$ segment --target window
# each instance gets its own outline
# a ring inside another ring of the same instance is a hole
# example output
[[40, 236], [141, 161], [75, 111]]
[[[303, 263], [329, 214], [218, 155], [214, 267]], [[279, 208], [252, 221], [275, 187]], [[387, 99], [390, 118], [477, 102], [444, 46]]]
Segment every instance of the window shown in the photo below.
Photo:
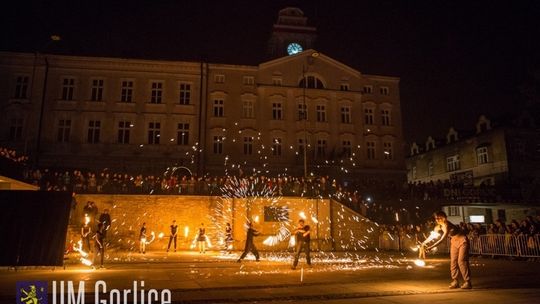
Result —
[[13, 97], [16, 99], [26, 99], [28, 96], [28, 91], [29, 77], [27, 76], [17, 76], [15, 80], [15, 89]]
[[390, 110], [381, 110], [381, 122], [383, 126], [390, 126]]
[[289, 211], [287, 207], [273, 206], [264, 206], [264, 221], [267, 222], [289, 222]]
[[276, 86], [282, 86], [282, 78], [275, 78], [275, 76], [272, 80], [273, 85]]
[[243, 84], [246, 85], [254, 85], [254, 77], [252, 76], [243, 76]]
[[121, 88], [121, 102], [126, 102], [128, 103], [134, 101], [132, 100], [133, 94], [133, 81], [122, 81]]
[[392, 143], [390, 142], [384, 142], [383, 145], [383, 158], [386, 160], [392, 160], [393, 158], [393, 150]]
[[413, 166], [411, 169], [411, 176], [414, 181], [417, 177], [417, 170], [416, 166]]
[[214, 82], [217, 83], [224, 83], [225, 81], [225, 75], [221, 74], [218, 74], [214, 75]]
[[325, 157], [326, 155], [326, 149], [327, 141], [324, 139], [318, 139], [317, 142], [317, 156], [320, 157]]
[[433, 176], [434, 174], [434, 172], [433, 161], [429, 161], [428, 164], [428, 176]]
[[242, 117], [245, 118], [253, 118], [255, 117], [254, 112], [254, 101], [250, 100], [244, 100], [243, 103], [243, 108]]
[[23, 120], [23, 119], [18, 117], [16, 118], [12, 118], [10, 121], [10, 126], [9, 139], [12, 140], [19, 140], [22, 138]]
[[385, 86], [381, 87], [380, 88], [380, 94], [383, 95], [389, 95], [389, 88]]
[[310, 88], [315, 89], [324, 89], [324, 86], [321, 80], [318, 78], [314, 76], [306, 76], [300, 81], [299, 86], [300, 87]]
[[478, 164], [485, 164], [489, 162], [489, 160], [488, 147], [479, 147], [476, 149], [476, 153], [477, 159]]
[[281, 120], [283, 119], [282, 110], [282, 104], [280, 103], [272, 103], [272, 119], [275, 120]]
[[73, 78], [64, 78], [62, 82], [62, 95], [61, 99], [64, 100], [69, 101], [73, 100], [74, 89], [75, 85], [75, 79]]
[[163, 87], [163, 83], [161, 82], [152, 82], [151, 85], [151, 96], [150, 103], [156, 104], [160, 104], [162, 101]]
[[61, 143], [68, 142], [69, 142], [70, 133], [71, 125], [71, 120], [61, 119], [58, 122], [58, 126], [57, 141]]
[[298, 106], [298, 120], [307, 120], [308, 118], [307, 105], [304, 103], [299, 103]]
[[282, 139], [280, 138], [273, 138], [272, 143], [272, 155], [275, 156], [281, 156], [282, 154]]
[[459, 155], [455, 155], [447, 157], [447, 170], [448, 172], [455, 171], [460, 169], [460, 164]]
[[223, 117], [224, 115], [224, 100], [222, 99], [216, 99], [214, 100], [213, 111], [214, 117]]
[[317, 122], [326, 122], [326, 110], [325, 105], [317, 105], [316, 108]]
[[364, 109], [365, 119], [365, 124], [368, 125], [373, 125], [374, 123], [374, 113], [373, 109], [369, 108], [365, 108], [367, 109]]
[[214, 136], [213, 139], [213, 153], [216, 154], [222, 154], [223, 152], [223, 147], [222, 138], [219, 136]]
[[119, 121], [118, 126], [118, 138], [117, 142], [121, 144], [129, 144], [130, 140], [130, 134], [131, 122], [127, 121]]
[[369, 85], [367, 85], [363, 87], [363, 93], [366, 94], [372, 94], [373, 90], [373, 86]]
[[91, 89], [91, 101], [103, 101], [103, 97], [104, 81], [103, 79], [94, 79], [92, 80]]
[[376, 157], [376, 147], [375, 142], [369, 141], [367, 142], [366, 143], [366, 152], [367, 159], [372, 160], [374, 160]]
[[253, 151], [253, 137], [244, 137], [244, 146], [243, 144], [244, 151], [244, 155], [252, 155]]
[[347, 83], [342, 83], [340, 86], [340, 91], [349, 91], [349, 84]]
[[343, 140], [342, 143], [342, 157], [350, 158], [352, 155], [352, 145], [350, 140]]
[[342, 106], [341, 109], [341, 123], [347, 123], [347, 124], [351, 123], [351, 107], [349, 106]]
[[160, 142], [160, 122], [150, 122], [148, 126], [148, 144], [159, 144]]
[[90, 143], [99, 143], [100, 139], [100, 134], [101, 122], [97, 120], [90, 120], [88, 125], [87, 142]]
[[188, 105], [190, 104], [191, 94], [191, 84], [185, 83], [181, 83], [179, 86], [179, 104], [184, 105]]
[[458, 206], [449, 206], [448, 209], [448, 216], [461, 216], [461, 208]]
[[180, 123], [178, 124], [177, 135], [177, 144], [180, 145], [189, 145], [189, 124], [187, 123]]

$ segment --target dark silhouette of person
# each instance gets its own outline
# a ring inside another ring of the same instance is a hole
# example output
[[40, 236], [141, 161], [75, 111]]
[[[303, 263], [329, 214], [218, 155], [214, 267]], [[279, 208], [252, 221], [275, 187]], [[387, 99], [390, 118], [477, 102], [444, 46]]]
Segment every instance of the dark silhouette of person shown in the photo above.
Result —
[[199, 253], [205, 253], [206, 251], [206, 234], [205, 230], [204, 223], [201, 223], [201, 225], [199, 228], [197, 240], [199, 251]]
[[105, 247], [103, 233], [104, 228], [102, 223], [98, 223], [97, 230], [94, 236], [94, 240], [95, 246], [96, 251], [94, 255], [94, 263], [93, 261], [94, 266], [94, 268], [97, 262], [97, 257], [100, 256], [100, 264], [99, 268], [103, 268], [104, 260]]
[[176, 224], [176, 220], [173, 220], [171, 225], [170, 226], [170, 235], [167, 251], [168, 252], [171, 246], [171, 244], [174, 240], [174, 252], [176, 252], [177, 246], [177, 237], [178, 225]]
[[104, 235], [103, 237], [106, 238], [107, 236], [107, 232], [110, 228], [112, 222], [111, 217], [109, 213], [109, 209], [104, 209], [103, 213], [100, 215], [99, 219], [99, 223], [103, 223]]
[[469, 257], [469, 247], [470, 249], [469, 241], [466, 234], [457, 226], [447, 220], [447, 216], [443, 211], [439, 211], [434, 214], [435, 220], [437, 224], [434, 230], [436, 232], [442, 231], [442, 235], [438, 241], [432, 245], [426, 248], [427, 252], [438, 245], [448, 237], [450, 238], [450, 270], [452, 281], [449, 287], [452, 289], [460, 287], [459, 283], [460, 273], [464, 283], [461, 286], [462, 289], [471, 289], [472, 285], [470, 276]]
[[295, 232], [296, 243], [294, 260], [293, 264], [291, 268], [295, 270], [298, 263], [299, 257], [302, 251], [306, 254], [306, 262], [309, 268], [311, 266], [310, 249], [310, 229], [309, 225], [305, 225], [305, 221], [303, 219], [299, 219], [297, 228]]
[[90, 252], [92, 252], [92, 248], [90, 244], [91, 234], [92, 230], [89, 224], [87, 223], [86, 222], [82, 228], [81, 226], [81, 233], [82, 247]]
[[253, 226], [251, 222], [247, 223], [248, 227], [244, 251], [240, 257], [237, 261], [237, 262], [241, 262], [250, 251], [255, 257], [257, 262], [258, 261], [259, 261], [260, 256], [253, 242], [253, 240], [254, 236], [259, 235], [259, 232], [253, 228]]
[[140, 243], [139, 250], [140, 253], [145, 254], [146, 246], [147, 242], [147, 238], [146, 231], [147, 231], [146, 224], [144, 221], [140, 229], [139, 240]]

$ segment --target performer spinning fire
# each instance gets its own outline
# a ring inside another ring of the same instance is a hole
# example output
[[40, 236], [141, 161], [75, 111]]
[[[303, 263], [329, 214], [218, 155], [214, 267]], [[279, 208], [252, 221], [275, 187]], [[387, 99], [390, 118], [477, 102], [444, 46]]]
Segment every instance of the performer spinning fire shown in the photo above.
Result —
[[443, 211], [439, 211], [434, 214], [435, 220], [437, 224], [434, 230], [435, 232], [442, 231], [442, 237], [432, 245], [426, 248], [427, 252], [438, 245], [449, 236], [450, 240], [450, 269], [452, 281], [449, 288], [453, 289], [459, 287], [459, 280], [460, 272], [464, 282], [461, 286], [462, 289], [471, 289], [472, 285], [470, 277], [469, 256], [469, 241], [465, 233], [457, 226], [447, 220], [447, 216]]
[[297, 268], [299, 257], [302, 251], [305, 252], [306, 258], [306, 262], [309, 268], [311, 266], [310, 249], [310, 229], [309, 225], [305, 225], [305, 221], [301, 218], [298, 222], [298, 226], [296, 232], [295, 231], [296, 245], [293, 266], [291, 267], [293, 270]]

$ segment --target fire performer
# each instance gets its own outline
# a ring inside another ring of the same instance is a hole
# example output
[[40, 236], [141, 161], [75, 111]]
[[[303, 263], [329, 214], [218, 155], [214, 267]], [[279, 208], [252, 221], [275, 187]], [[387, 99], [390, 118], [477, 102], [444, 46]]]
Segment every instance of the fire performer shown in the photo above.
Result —
[[171, 231], [168, 245], [167, 249], [167, 253], [168, 252], [171, 246], [171, 243], [174, 242], [174, 252], [176, 252], [177, 246], [177, 237], [178, 225], [176, 224], [176, 220], [172, 220], [172, 225], [170, 225], [170, 231]]
[[102, 223], [98, 223], [97, 228], [97, 230], [94, 236], [95, 246], [95, 251], [93, 264], [94, 268], [97, 263], [97, 258], [99, 254], [100, 257], [100, 268], [103, 268], [105, 247], [104, 240], [104, 228]]
[[450, 238], [450, 270], [452, 281], [449, 288], [453, 289], [459, 287], [459, 281], [460, 273], [464, 283], [461, 286], [462, 289], [471, 289], [472, 285], [470, 277], [469, 256], [469, 241], [465, 233], [457, 226], [447, 220], [447, 216], [443, 211], [439, 211], [434, 214], [436, 224], [434, 231], [442, 231], [442, 237], [432, 245], [426, 248], [427, 251], [431, 250], [448, 237]]
[[252, 252], [256, 259], [256, 261], [259, 261], [259, 254], [253, 242], [253, 237], [260, 234], [259, 233], [259, 232], [253, 228], [253, 226], [251, 222], [247, 222], [248, 227], [245, 245], [244, 251], [240, 257], [237, 261], [237, 262], [241, 262], [249, 252]]
[[306, 256], [306, 260], [308, 267], [311, 267], [310, 248], [310, 229], [309, 225], [305, 225], [305, 221], [301, 218], [298, 222], [298, 226], [295, 232], [296, 245], [295, 250], [294, 262], [291, 268], [294, 270], [298, 264], [299, 257], [302, 251], [304, 251]]
[[225, 250], [227, 254], [231, 253], [233, 240], [232, 229], [230, 223], [226, 223], [225, 232]]
[[201, 223], [201, 225], [199, 228], [199, 230], [197, 240], [199, 251], [199, 253], [205, 253], [206, 249], [205, 244], [206, 246], [206, 235], [205, 230], [204, 223]]
[[147, 238], [146, 231], [147, 231], [145, 222], [144, 221], [140, 230], [139, 239], [140, 243], [139, 250], [140, 253], [145, 254], [145, 251], [147, 242]]
[[92, 249], [90, 244], [91, 232], [92, 232], [91, 229], [90, 225], [87, 223], [86, 223], [81, 227], [81, 231], [82, 247], [84, 248], [90, 252], [92, 252]]

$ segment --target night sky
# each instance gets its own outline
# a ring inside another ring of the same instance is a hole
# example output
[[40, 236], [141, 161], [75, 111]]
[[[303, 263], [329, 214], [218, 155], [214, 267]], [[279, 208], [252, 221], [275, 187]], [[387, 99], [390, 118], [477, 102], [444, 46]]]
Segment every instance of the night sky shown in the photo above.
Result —
[[[79, 1], [41, 1], [33, 0], [5, 4], [0, 22], [2, 30], [0, 50], [54, 52], [67, 54], [179, 60], [204, 60], [217, 63], [240, 64], [257, 64], [266, 60], [266, 44], [280, 8], [296, 6], [304, 11], [310, 25], [318, 28], [318, 38], [315, 49], [364, 73], [401, 77], [401, 97], [405, 138], [409, 141], [425, 141], [426, 136], [444, 137], [449, 127], [453, 126], [459, 130], [471, 130], [480, 113], [492, 118], [514, 112], [522, 99], [517, 87], [532, 77], [532, 72], [540, 70], [540, 1], [417, 1], [411, 0], [389, 1], [324, 1], [320, 0], [306, 1], [257, 0], [247, 1], [208, 1], [164, 0], [142, 1], [109, 0]], [[59, 43], [51, 44], [47, 38], [52, 34], [58, 34], [63, 38]]]

